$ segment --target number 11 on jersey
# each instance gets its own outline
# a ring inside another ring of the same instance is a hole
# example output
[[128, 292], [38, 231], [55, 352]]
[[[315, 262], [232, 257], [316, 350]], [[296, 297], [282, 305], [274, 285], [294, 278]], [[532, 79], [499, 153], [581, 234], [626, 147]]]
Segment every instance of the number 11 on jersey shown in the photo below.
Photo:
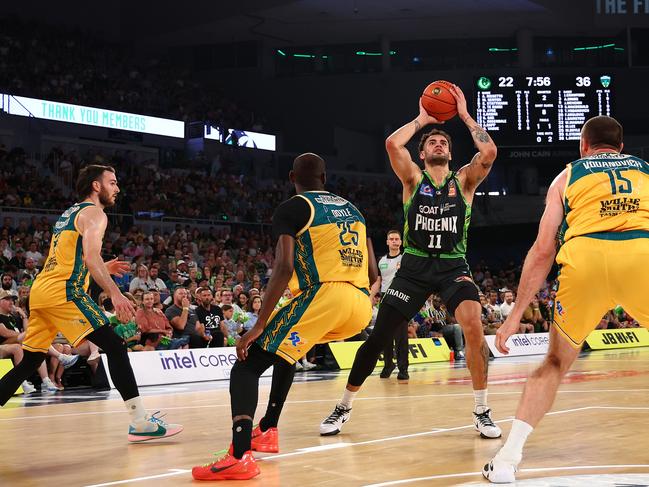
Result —
[[434, 249], [441, 249], [441, 235], [439, 234], [434, 234], [430, 235], [430, 242], [428, 247]]

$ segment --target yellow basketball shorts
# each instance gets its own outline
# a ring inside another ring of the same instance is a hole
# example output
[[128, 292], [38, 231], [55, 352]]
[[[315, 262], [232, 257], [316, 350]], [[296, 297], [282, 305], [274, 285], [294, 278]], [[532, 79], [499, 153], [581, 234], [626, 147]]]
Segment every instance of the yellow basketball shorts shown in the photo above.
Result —
[[276, 354], [290, 363], [294, 363], [308, 352], [316, 344], [345, 339], [360, 333], [369, 323], [372, 313], [371, 303], [368, 295], [351, 284], [344, 282], [327, 282], [312, 286], [293, 298], [282, 307], [272, 313], [264, 331], [256, 342], [265, 350]]
[[109, 322], [106, 316], [96, 303], [86, 294], [65, 303], [49, 307], [38, 308], [30, 310], [29, 324], [23, 344], [23, 349], [34, 352], [47, 352], [59, 330], [68, 340], [72, 346], [76, 346], [90, 333]]
[[649, 273], [646, 269], [646, 264], [649, 260], [649, 232], [631, 231], [627, 232], [612, 232], [572, 238], [562, 246], [557, 256], [557, 262], [560, 266], [559, 283], [553, 311], [553, 322], [559, 333], [575, 348], [580, 348], [583, 342], [600, 321], [607, 311], [620, 305], [634, 318], [644, 326], [649, 325], [649, 307], [646, 294], [649, 287]]

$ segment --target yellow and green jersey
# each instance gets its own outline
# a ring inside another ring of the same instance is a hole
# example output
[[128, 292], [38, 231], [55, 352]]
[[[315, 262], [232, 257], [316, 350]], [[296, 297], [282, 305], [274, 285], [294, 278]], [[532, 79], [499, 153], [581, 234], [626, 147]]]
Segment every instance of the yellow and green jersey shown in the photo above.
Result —
[[82, 210], [94, 204], [91, 203], [77, 203], [64, 212], [55, 224], [53, 230], [49, 253], [42, 270], [35, 280], [30, 293], [30, 308], [35, 309], [56, 306], [75, 299], [79, 299], [85, 295], [89, 284], [89, 274], [83, 259], [82, 237], [76, 225], [76, 220]]
[[305, 199], [310, 208], [310, 217], [306, 225], [296, 234], [295, 243], [294, 271], [289, 283], [289, 288], [294, 295], [319, 283], [332, 282], [347, 282], [367, 292], [369, 287], [368, 268], [368, 256], [365, 219], [359, 210], [346, 199], [325, 191], [308, 191], [294, 197]]
[[647, 162], [634, 156], [615, 153], [603, 153], [584, 158], [568, 164], [567, 180], [564, 192], [564, 204], [565, 216], [560, 235], [560, 242], [563, 243], [574, 237], [584, 235], [601, 238], [633, 238], [639, 236], [649, 236], [649, 166]]

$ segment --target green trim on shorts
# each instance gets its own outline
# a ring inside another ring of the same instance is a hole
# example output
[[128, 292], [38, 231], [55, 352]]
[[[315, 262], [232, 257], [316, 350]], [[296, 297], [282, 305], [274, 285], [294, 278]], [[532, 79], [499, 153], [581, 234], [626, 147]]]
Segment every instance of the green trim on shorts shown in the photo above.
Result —
[[321, 287], [321, 282], [308, 288], [301, 294], [284, 305], [267, 325], [261, 335], [256, 341], [264, 350], [275, 354], [291, 329], [298, 323], [306, 311]]
[[408, 253], [409, 254], [421, 257], [430, 258], [452, 259], [461, 258], [465, 258], [465, 253], [450, 253], [446, 254], [444, 253], [436, 254], [425, 252], [413, 247], [408, 247], [404, 249], [404, 253]]
[[581, 235], [581, 236], [598, 239], [607, 240], [619, 241], [635, 239], [640, 238], [649, 238], [649, 231], [643, 230], [631, 230], [633, 231], [611, 232], [598, 232]]
[[109, 321], [101, 309], [89, 296], [86, 295], [79, 298], [75, 298], [70, 302], [74, 303], [84, 316], [88, 319], [89, 323], [94, 330], [109, 323]]

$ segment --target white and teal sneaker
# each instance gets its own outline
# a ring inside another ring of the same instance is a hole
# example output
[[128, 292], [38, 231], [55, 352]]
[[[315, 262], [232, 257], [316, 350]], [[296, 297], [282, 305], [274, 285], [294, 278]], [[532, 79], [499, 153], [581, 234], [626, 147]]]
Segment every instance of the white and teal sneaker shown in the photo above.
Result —
[[128, 441], [134, 443], [170, 437], [178, 434], [183, 431], [183, 426], [176, 424], [168, 424], [162, 419], [163, 416], [158, 417], [160, 410], [151, 415], [147, 415], [146, 419], [135, 424], [129, 425]]

